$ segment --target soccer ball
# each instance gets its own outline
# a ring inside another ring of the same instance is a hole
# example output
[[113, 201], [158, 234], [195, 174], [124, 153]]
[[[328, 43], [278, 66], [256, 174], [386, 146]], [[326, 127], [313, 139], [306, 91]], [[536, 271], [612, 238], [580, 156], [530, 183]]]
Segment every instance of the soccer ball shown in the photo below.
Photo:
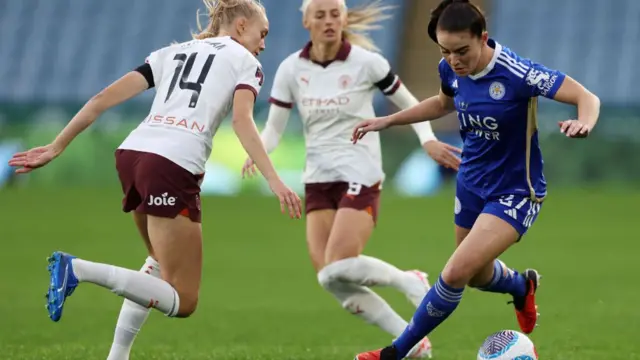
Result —
[[490, 335], [485, 340], [478, 352], [477, 360], [538, 360], [538, 356], [533, 342], [524, 334], [516, 331], [508, 330], [503, 330]]

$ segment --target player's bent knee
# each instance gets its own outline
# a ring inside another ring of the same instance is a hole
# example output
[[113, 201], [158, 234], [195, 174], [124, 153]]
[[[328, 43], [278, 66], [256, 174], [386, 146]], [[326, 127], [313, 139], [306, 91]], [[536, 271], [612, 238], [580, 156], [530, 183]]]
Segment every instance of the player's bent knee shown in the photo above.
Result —
[[328, 291], [332, 291], [341, 286], [341, 284], [353, 282], [349, 275], [350, 273], [350, 269], [354, 266], [357, 261], [357, 257], [352, 257], [327, 264], [323, 269], [319, 271], [317, 276], [319, 284]]
[[343, 308], [353, 314], [360, 314], [363, 308], [376, 310], [380, 303], [371, 298], [371, 291], [357, 282], [349, 276], [349, 268], [354, 264], [351, 262], [358, 259], [353, 259], [348, 259], [331, 264], [322, 269], [318, 274], [318, 281], [322, 287], [335, 297]]
[[190, 317], [196, 310], [198, 305], [199, 295], [199, 286], [196, 286], [192, 283], [179, 283], [172, 284], [177, 294], [179, 303], [179, 309], [176, 317], [185, 318]]
[[198, 296], [189, 295], [183, 296], [179, 295], [180, 299], [179, 309], [176, 317], [185, 318], [189, 317], [196, 311], [198, 303]]
[[339, 274], [331, 270], [331, 264], [324, 267], [319, 271], [317, 275], [318, 283], [325, 289], [330, 291], [331, 288], [335, 286], [336, 283], [340, 281], [339, 278]]
[[452, 264], [448, 263], [445, 267], [441, 275], [445, 283], [450, 286], [457, 288], [461, 288], [468, 284], [475, 274], [471, 270], [470, 268], [461, 264]]

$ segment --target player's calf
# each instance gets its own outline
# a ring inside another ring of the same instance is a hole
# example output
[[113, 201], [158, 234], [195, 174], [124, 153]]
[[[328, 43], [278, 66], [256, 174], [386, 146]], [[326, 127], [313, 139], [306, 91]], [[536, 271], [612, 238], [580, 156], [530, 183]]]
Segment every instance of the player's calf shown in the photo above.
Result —
[[404, 294], [417, 306], [420, 302], [430, 287], [427, 274], [416, 270], [408, 271], [402, 271], [393, 265], [374, 257], [363, 255], [351, 257], [329, 263], [328, 267], [341, 270], [331, 272], [337, 274], [339, 273], [343, 280], [349, 282], [368, 287], [379, 286], [389, 286], [398, 290]]
[[48, 303], [47, 308], [52, 321], [58, 321], [62, 314], [63, 307], [68, 297], [72, 294], [79, 283], [88, 282], [101, 286], [142, 306], [155, 308], [167, 315], [172, 317], [178, 315], [180, 300], [179, 296], [175, 289], [167, 282], [139, 272], [111, 265], [91, 262], [60, 252], [55, 252], [49, 259], [50, 287], [47, 295]]
[[448, 285], [441, 275], [437, 282], [428, 292], [421, 304], [417, 309], [410, 324], [404, 331], [393, 343], [393, 351], [398, 353], [398, 359], [407, 356], [413, 347], [426, 336], [449, 317], [457, 307], [463, 296], [464, 286], [456, 288], [449, 284]]
[[186, 279], [174, 276], [172, 276], [170, 272], [165, 279], [168, 283], [172, 285], [176, 293], [176, 298], [180, 298], [177, 304], [177, 310], [173, 317], [184, 318], [190, 317], [195, 312], [197, 308], [199, 296], [199, 283], [195, 283], [190, 279]]
[[197, 308], [198, 302], [198, 298], [197, 294], [190, 294], [184, 297], [186, 301], [181, 301], [179, 310], [175, 317], [181, 318], [185, 318], [190, 317], [194, 313]]
[[341, 306], [352, 314], [357, 316], [369, 323], [375, 325], [395, 337], [399, 336], [405, 328], [407, 324], [389, 305], [384, 299], [368, 288], [359, 284], [360, 283], [354, 280], [353, 275], [350, 270], [352, 262], [347, 259], [335, 262], [324, 267], [318, 274], [318, 281], [323, 288], [329, 292], [340, 302]]
[[496, 259], [490, 266], [492, 271], [488, 272], [482, 272], [470, 280], [469, 286], [476, 288], [483, 291], [496, 293], [509, 294], [513, 296], [525, 296], [527, 285], [526, 277], [514, 270], [509, 268], [500, 260]]
[[172, 316], [179, 317], [188, 317], [193, 314], [197, 307], [201, 276], [202, 252], [202, 236], [200, 224], [187, 217], [179, 215], [174, 218], [169, 218], [147, 215], [149, 237], [158, 261], [162, 266], [162, 278], [175, 289], [179, 302], [176, 303], [176, 313]]

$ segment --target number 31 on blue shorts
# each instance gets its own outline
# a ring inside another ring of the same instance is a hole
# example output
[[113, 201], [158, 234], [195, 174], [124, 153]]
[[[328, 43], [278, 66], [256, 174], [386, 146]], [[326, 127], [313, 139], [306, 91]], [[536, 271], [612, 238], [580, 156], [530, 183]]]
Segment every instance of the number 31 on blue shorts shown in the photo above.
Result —
[[485, 199], [470, 191], [465, 187], [459, 184], [456, 191], [455, 206], [454, 212], [456, 225], [464, 228], [471, 229], [479, 215], [483, 213], [491, 214], [511, 224], [522, 237], [526, 232], [536, 220], [541, 208], [541, 203], [531, 200], [530, 197], [522, 195], [506, 195]]

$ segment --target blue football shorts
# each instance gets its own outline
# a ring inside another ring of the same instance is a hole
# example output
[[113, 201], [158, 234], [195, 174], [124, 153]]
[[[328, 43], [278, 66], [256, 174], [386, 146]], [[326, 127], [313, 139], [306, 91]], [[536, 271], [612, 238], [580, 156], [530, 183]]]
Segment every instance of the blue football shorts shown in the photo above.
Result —
[[542, 203], [536, 202], [530, 199], [530, 197], [522, 195], [503, 195], [495, 197], [490, 197], [486, 199], [471, 191], [458, 181], [456, 188], [456, 192], [454, 214], [455, 224], [463, 228], [471, 229], [481, 213], [491, 214], [507, 222], [516, 229], [516, 230], [522, 237], [535, 221], [541, 209]]

